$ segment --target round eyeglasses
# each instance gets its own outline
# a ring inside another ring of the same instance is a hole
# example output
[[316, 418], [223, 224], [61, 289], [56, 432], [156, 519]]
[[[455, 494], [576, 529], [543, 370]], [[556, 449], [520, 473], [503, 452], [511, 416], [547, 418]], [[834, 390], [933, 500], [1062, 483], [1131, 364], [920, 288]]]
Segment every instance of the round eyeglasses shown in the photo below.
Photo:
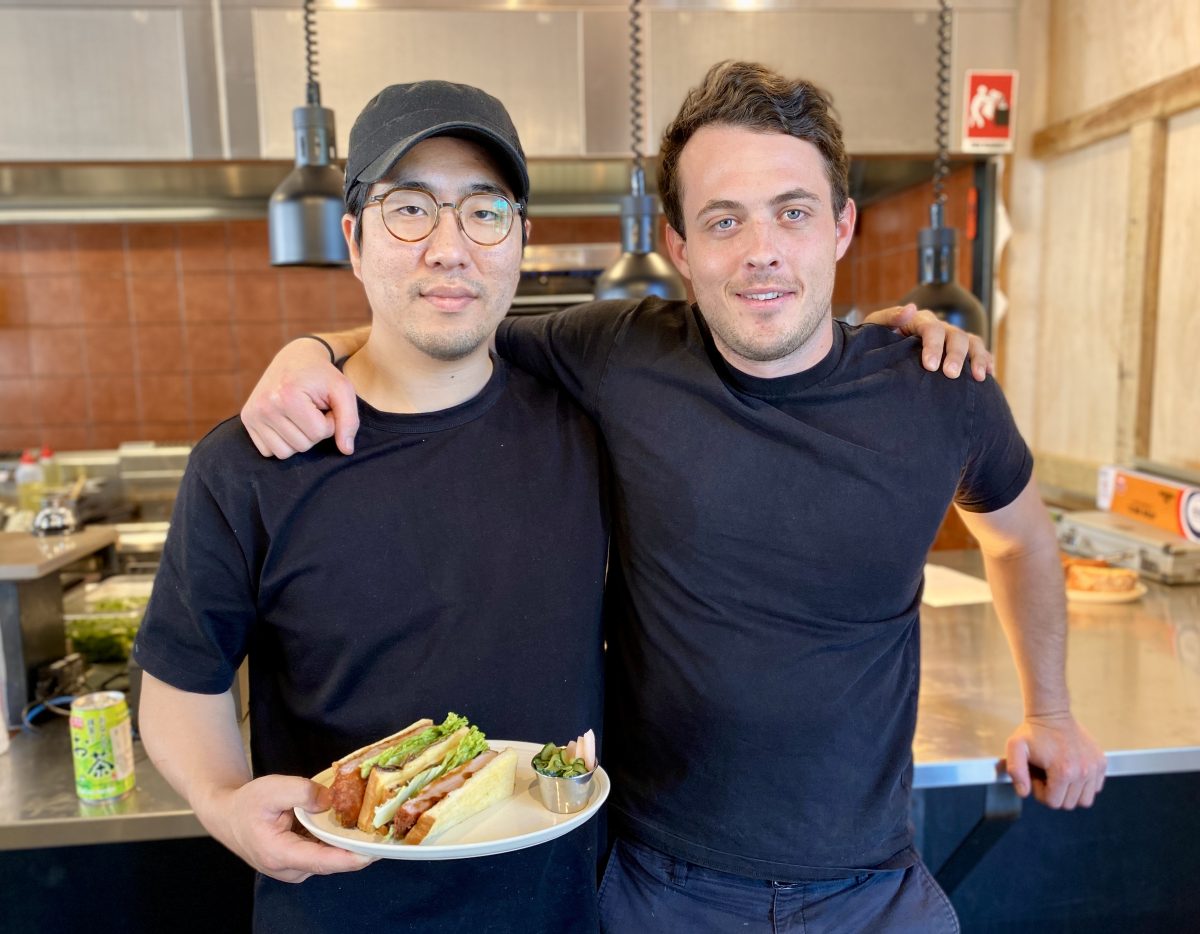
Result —
[[477, 244], [488, 246], [497, 244], [505, 239], [512, 227], [515, 217], [522, 213], [522, 209], [500, 194], [489, 192], [479, 192], [466, 195], [456, 203], [439, 202], [427, 191], [418, 189], [397, 188], [369, 198], [367, 204], [378, 204], [385, 227], [392, 236], [404, 242], [418, 242], [429, 236], [438, 224], [442, 208], [453, 208], [461, 232]]

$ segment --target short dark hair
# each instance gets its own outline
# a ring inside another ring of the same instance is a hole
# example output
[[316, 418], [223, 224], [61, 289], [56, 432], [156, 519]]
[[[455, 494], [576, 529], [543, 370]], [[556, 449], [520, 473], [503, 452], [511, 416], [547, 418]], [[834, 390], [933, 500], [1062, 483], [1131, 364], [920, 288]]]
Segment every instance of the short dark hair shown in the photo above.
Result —
[[678, 162], [685, 145], [698, 130], [707, 125], [721, 124], [789, 135], [813, 144], [822, 155], [831, 189], [834, 218], [841, 217], [849, 196], [848, 159], [843, 141], [841, 128], [828, 93], [808, 81], [788, 79], [757, 63], [725, 61], [711, 67], [701, 83], [690, 90], [676, 116], [665, 130], [660, 149], [661, 164], [658, 185], [668, 223], [683, 238], [682, 191], [678, 176]]

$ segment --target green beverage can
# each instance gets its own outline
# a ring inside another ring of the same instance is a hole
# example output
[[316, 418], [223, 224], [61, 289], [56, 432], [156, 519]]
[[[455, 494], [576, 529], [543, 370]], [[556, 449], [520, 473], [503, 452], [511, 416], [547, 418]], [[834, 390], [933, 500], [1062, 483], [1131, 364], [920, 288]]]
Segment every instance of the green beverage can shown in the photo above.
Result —
[[77, 794], [83, 802], [102, 802], [120, 799], [133, 790], [135, 783], [131, 725], [128, 707], [123, 693], [118, 691], [103, 691], [77, 697], [71, 704], [69, 719]]

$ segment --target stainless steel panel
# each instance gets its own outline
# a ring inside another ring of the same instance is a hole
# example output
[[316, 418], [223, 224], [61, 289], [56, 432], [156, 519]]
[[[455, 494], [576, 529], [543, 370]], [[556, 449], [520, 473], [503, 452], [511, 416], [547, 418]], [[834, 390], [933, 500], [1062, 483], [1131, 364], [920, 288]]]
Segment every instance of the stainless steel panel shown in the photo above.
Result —
[[923, 12], [805, 10], [743, 13], [699, 11], [655, 11], [650, 17], [650, 69], [653, 76], [649, 121], [655, 151], [664, 128], [677, 111], [688, 89], [697, 83], [711, 64], [727, 58], [756, 61], [790, 75], [802, 76], [829, 90], [842, 120], [848, 150], [859, 154], [927, 152], [933, 150], [936, 19]]
[[[628, 14], [624, 12], [597, 11], [582, 13], [582, 27], [584, 86], [585, 150], [590, 155], [613, 155], [628, 159], [631, 155], [630, 96]], [[643, 71], [643, 92], [645, 101], [649, 98], [649, 69]], [[650, 140], [653, 150], [657, 150], [657, 140]]]
[[[479, 86], [505, 101], [529, 156], [581, 155], [583, 151], [583, 106], [578, 14], [572, 12], [380, 11], [323, 10], [317, 18], [320, 56], [319, 71], [323, 103], [336, 112], [338, 155], [344, 158], [352, 122], [369, 99], [387, 84], [423, 79], [445, 79]], [[298, 11], [254, 10], [253, 27], [261, 154], [268, 158], [290, 158], [293, 152], [291, 110], [303, 103], [305, 82], [302, 19]]]
[[185, 159], [191, 156], [182, 13], [176, 9], [120, 9], [0, 8], [0, 159]]
[[83, 805], [76, 795], [66, 718], [54, 718], [39, 734], [21, 733], [14, 738], [9, 753], [0, 757], [0, 850], [196, 837], [207, 835], [184, 800], [167, 783], [150, 762], [140, 741], [134, 743], [136, 791], [125, 799], [104, 805]]
[[[1130, 604], [1069, 604], [1068, 679], [1073, 711], [1109, 755], [1109, 775], [1200, 770], [1200, 587], [1147, 583], [1149, 593]], [[921, 609], [922, 677], [914, 755], [916, 788], [994, 782], [997, 761], [1004, 753], [1004, 741], [1023, 715], [1017, 674], [1001, 627], [991, 604]], [[978, 553], [934, 552], [929, 560], [982, 576]]]
[[[222, 78], [224, 89], [224, 109], [223, 114], [229, 157], [237, 159], [252, 159], [261, 157], [257, 83], [255, 68], [252, 14], [251, 9], [222, 7], [219, 25]], [[298, 96], [292, 108], [303, 103], [303, 87], [293, 92]], [[294, 158], [294, 151], [289, 151], [287, 155], [289, 162]]]
[[[0, 224], [29, 223], [97, 223], [265, 218], [270, 194], [292, 167], [290, 161], [208, 162], [0, 165]], [[624, 157], [601, 159], [540, 159], [530, 161], [531, 192], [530, 217], [535, 218], [557, 216], [605, 216], [618, 214], [620, 197], [628, 193], [630, 161]], [[851, 194], [861, 205], [931, 177], [930, 160], [878, 158], [852, 160], [850, 176]], [[657, 191], [654, 163], [647, 164], [647, 189]]]
[[183, 57], [186, 85], [186, 101], [191, 158], [210, 159], [228, 157], [228, 152], [223, 144], [221, 121], [221, 91], [217, 68], [218, 48], [213, 26], [212, 9], [184, 8], [179, 13], [180, 35], [183, 46]]

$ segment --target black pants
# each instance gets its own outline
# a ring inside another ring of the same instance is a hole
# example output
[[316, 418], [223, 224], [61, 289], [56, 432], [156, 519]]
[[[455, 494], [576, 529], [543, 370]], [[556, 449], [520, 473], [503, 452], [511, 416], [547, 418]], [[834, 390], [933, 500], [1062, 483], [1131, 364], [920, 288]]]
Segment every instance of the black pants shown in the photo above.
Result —
[[724, 934], [731, 931], [761, 934], [957, 934], [959, 927], [952, 905], [921, 862], [907, 869], [865, 872], [849, 878], [817, 882], [783, 883], [751, 879], [698, 866], [630, 841], [620, 839], [614, 844], [600, 887], [600, 917], [603, 934], [641, 934], [648, 931]]

